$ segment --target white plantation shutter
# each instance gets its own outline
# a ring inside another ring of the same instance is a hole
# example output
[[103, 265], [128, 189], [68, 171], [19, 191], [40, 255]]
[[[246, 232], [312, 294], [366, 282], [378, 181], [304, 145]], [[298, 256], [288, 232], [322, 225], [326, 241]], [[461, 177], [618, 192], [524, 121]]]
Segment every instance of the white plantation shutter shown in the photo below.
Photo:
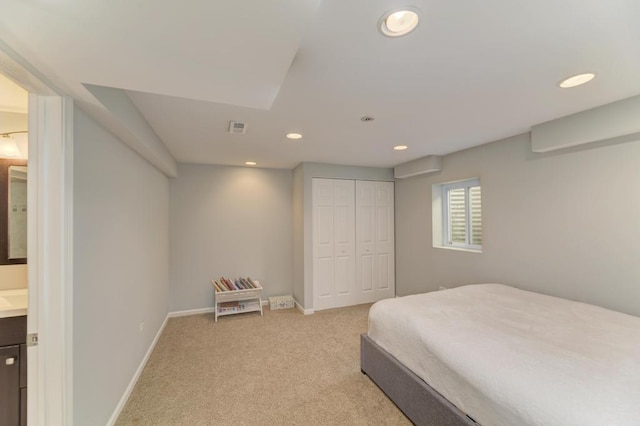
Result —
[[452, 189], [448, 191], [449, 215], [449, 242], [452, 243], [466, 244], [466, 225], [465, 188], [460, 188], [458, 189]]
[[475, 249], [479, 249], [482, 244], [481, 189], [479, 179], [471, 180], [442, 185], [443, 193], [443, 200], [444, 226], [445, 232], [444, 245]]
[[470, 188], [469, 187], [470, 211], [471, 238], [470, 245], [482, 245], [482, 231], [481, 208], [481, 186], [475, 186]]

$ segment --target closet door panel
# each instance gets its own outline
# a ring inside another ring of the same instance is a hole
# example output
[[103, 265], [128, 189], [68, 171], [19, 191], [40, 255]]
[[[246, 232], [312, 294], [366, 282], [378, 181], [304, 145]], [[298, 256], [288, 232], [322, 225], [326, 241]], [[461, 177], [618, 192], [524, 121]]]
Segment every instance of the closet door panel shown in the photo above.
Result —
[[314, 304], [319, 305], [332, 298], [334, 293], [334, 230], [333, 185], [331, 181], [320, 179], [312, 181], [313, 199], [313, 218], [312, 222], [313, 230], [313, 256]]
[[360, 257], [359, 256], [360, 266], [358, 270], [359, 276], [358, 278], [359, 288], [363, 293], [368, 293], [374, 291], [373, 285], [374, 281], [375, 269], [375, 259], [374, 255], [364, 255]]
[[352, 261], [352, 257], [348, 256], [336, 256], [335, 265], [336, 272], [335, 275], [335, 279], [336, 295], [342, 298], [346, 296], [351, 296], [353, 293], [352, 289], [353, 283], [350, 272], [352, 268], [350, 264]]
[[355, 182], [347, 180], [321, 179], [313, 178], [313, 195], [314, 215], [313, 219], [314, 233], [314, 309], [325, 309], [349, 305], [354, 303], [355, 275]]
[[357, 271], [356, 282], [357, 292], [359, 293], [358, 302], [363, 303], [368, 301], [364, 294], [373, 292], [375, 285], [375, 208], [375, 182], [365, 181], [356, 181], [356, 265]]
[[393, 205], [394, 199], [394, 182], [375, 182], [376, 186], [375, 189], [376, 205]]
[[394, 234], [393, 207], [387, 206], [379, 206], [376, 208], [375, 239], [376, 254], [393, 254], [394, 250]]
[[357, 208], [356, 213], [358, 218], [356, 222], [357, 232], [356, 265], [358, 272], [356, 279], [357, 287], [360, 291], [365, 292], [373, 291], [374, 286], [375, 258], [375, 211], [374, 206], [365, 206]]
[[352, 235], [353, 220], [352, 213], [349, 206], [335, 206], [335, 217], [334, 221], [335, 231], [335, 244], [348, 250], [353, 243], [351, 233]]
[[317, 297], [322, 298], [331, 298], [334, 292], [334, 262], [332, 257], [318, 258], [315, 267], [316, 275], [315, 284], [315, 292], [317, 292]]
[[315, 241], [318, 248], [320, 256], [333, 256], [334, 236], [333, 221], [334, 217], [332, 208], [323, 206], [320, 206], [315, 209], [317, 221], [315, 224]]
[[375, 218], [374, 206], [368, 205], [360, 205], [357, 211], [357, 228], [359, 232], [357, 234], [358, 239], [358, 243], [363, 244], [374, 244], [374, 229], [375, 231], [374, 216]]
[[379, 254], [377, 257], [377, 290], [392, 290], [392, 281], [391, 268], [393, 260], [391, 254]]
[[391, 297], [395, 296], [395, 245], [394, 228], [395, 224], [394, 217], [394, 186], [392, 182], [378, 182], [376, 188], [376, 274], [377, 288], [380, 298]]
[[356, 181], [356, 209], [357, 225], [356, 240], [357, 274], [356, 281], [358, 285], [359, 297], [359, 303], [373, 302], [395, 296], [394, 247], [394, 184], [389, 182]]

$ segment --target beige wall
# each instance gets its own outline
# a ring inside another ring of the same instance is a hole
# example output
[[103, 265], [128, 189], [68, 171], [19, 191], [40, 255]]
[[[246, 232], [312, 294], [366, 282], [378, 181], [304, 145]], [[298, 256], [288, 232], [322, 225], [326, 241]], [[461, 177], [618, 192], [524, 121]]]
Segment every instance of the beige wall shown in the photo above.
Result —
[[230, 277], [247, 276], [261, 281], [265, 296], [292, 294], [293, 256], [292, 212], [293, 172], [288, 170], [262, 169], [258, 168], [178, 164], [178, 178], [170, 180], [171, 290], [171, 311], [177, 311], [213, 307], [213, 287], [209, 280], [223, 276]]
[[[526, 289], [586, 302], [640, 316], [640, 167], [640, 142], [603, 145], [548, 154], [533, 154], [526, 134], [449, 155], [443, 158], [443, 171], [437, 174], [396, 181], [396, 249], [397, 291], [399, 295], [438, 290], [439, 285], [452, 287], [470, 283], [493, 282], [509, 284]], [[482, 185], [483, 253], [479, 254], [432, 248], [431, 195], [432, 184], [479, 176]]]
[[0, 133], [12, 132], [17, 131], [23, 131], [28, 130], [28, 114], [24, 113], [17, 113], [2, 111], [0, 111]]
[[0, 290], [20, 289], [27, 288], [27, 264], [18, 264], [16, 265], [0, 265]]
[[[107, 423], [168, 313], [169, 259], [169, 195], [168, 178], [76, 107], [74, 111], [74, 240], [73, 303], [74, 423], [78, 425], [103, 425]], [[138, 328], [144, 322], [143, 331]]]

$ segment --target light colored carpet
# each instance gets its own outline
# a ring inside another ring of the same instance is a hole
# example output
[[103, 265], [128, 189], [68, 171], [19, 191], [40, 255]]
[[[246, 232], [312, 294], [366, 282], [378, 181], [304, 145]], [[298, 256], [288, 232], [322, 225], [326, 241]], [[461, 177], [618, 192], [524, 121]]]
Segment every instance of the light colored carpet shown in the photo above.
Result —
[[407, 425], [412, 424], [368, 377], [361, 373], [359, 363], [359, 335], [366, 331], [369, 304], [325, 311], [305, 316], [295, 309], [270, 311], [266, 308], [264, 316], [254, 313], [223, 317], [215, 324], [212, 314], [171, 318], [116, 425], [134, 425]]

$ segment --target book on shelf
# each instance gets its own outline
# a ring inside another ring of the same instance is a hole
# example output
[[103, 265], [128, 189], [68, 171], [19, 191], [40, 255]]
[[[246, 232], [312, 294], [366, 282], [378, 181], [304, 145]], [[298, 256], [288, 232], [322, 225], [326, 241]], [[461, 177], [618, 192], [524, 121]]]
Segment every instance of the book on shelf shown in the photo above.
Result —
[[223, 280], [225, 284], [225, 285], [229, 291], [231, 291], [235, 290], [234, 286], [233, 285], [229, 279], [222, 277], [221, 280]]
[[260, 303], [256, 301], [252, 301], [250, 302], [241, 302], [239, 306], [240, 310], [253, 309], [259, 309], [260, 307]]
[[218, 280], [214, 282], [218, 283], [219, 291], [227, 291], [227, 289], [223, 281], [219, 279], [220, 280]]
[[242, 277], [235, 279], [229, 279], [221, 276], [219, 280], [211, 280], [216, 292], [221, 292], [243, 290], [255, 289], [259, 288], [257, 284], [249, 277]]
[[226, 282], [230, 290], [235, 291], [233, 290], [237, 290], [237, 289], [234, 284], [230, 279], [225, 278], [225, 282]]
[[253, 288], [258, 288], [250, 282], [248, 278], [240, 278], [240, 279], [245, 287], [250, 289]]
[[218, 308], [218, 313], [239, 312], [250, 310], [260, 310], [260, 303], [256, 301], [233, 301], [229, 302], [223, 302], [219, 303]]

